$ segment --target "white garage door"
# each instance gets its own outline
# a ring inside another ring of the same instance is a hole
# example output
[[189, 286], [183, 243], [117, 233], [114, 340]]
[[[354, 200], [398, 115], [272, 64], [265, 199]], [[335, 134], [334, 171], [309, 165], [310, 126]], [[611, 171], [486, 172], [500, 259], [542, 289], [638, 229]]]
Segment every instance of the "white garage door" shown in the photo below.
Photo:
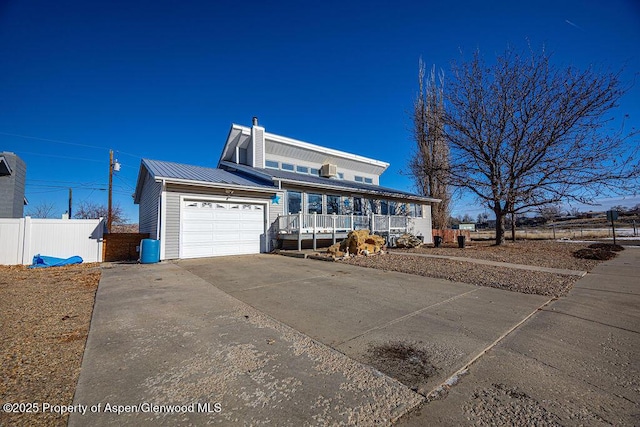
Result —
[[205, 201], [183, 201], [181, 232], [181, 258], [191, 258], [230, 255], [259, 253], [261, 236], [264, 232], [264, 205], [256, 204], [228, 203]]

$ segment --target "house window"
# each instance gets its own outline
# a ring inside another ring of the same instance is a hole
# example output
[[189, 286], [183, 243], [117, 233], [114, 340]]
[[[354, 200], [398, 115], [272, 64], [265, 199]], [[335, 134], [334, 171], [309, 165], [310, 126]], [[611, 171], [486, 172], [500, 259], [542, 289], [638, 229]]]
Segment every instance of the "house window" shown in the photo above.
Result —
[[279, 162], [270, 160], [266, 160], [265, 163], [265, 167], [268, 168], [275, 169], [279, 169]]
[[394, 201], [389, 201], [389, 215], [396, 215], [397, 213], [397, 203]]
[[344, 178], [344, 173], [340, 172], [337, 173], [338, 179], [343, 180]]
[[354, 178], [356, 182], [363, 182], [364, 180], [365, 179], [361, 176], [355, 176]]
[[353, 202], [353, 213], [356, 215], [361, 215], [363, 214], [362, 207], [362, 198], [358, 197], [354, 197]]
[[322, 194], [307, 194], [307, 212], [310, 214], [315, 213], [322, 214]]
[[314, 168], [310, 168], [310, 174], [315, 176], [319, 176], [319, 169]]
[[294, 171], [294, 166], [293, 164], [283, 163], [281, 165], [281, 169], [287, 171]]
[[373, 182], [372, 178], [369, 178], [365, 177], [364, 180], [364, 182], [368, 184], [372, 184]]
[[387, 200], [381, 200], [380, 203], [380, 214], [385, 215], [389, 215], [389, 204]]
[[327, 198], [327, 214], [341, 214], [341, 200], [340, 196], [332, 195], [328, 195]]
[[308, 174], [309, 170], [309, 168], [304, 166], [298, 166], [297, 165], [296, 170], [297, 173]]
[[287, 210], [288, 214], [296, 214], [302, 211], [302, 207], [301, 200], [302, 202], [301, 192], [289, 191], [287, 193]]

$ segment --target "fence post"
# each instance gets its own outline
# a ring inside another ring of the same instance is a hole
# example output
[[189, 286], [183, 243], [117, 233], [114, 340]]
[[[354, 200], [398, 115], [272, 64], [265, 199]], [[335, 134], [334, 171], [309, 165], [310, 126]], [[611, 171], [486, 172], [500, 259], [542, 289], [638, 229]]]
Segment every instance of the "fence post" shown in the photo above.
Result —
[[[29, 259], [31, 251], [32, 231], [32, 225], [31, 220], [32, 220], [30, 216], [26, 216], [24, 222], [23, 241], [22, 252], [20, 262], [21, 265], [31, 264], [31, 261]], [[24, 263], [26, 259], [28, 262]]]
[[298, 222], [299, 220], [298, 227], [298, 251], [301, 251], [303, 225], [303, 215], [301, 210], [298, 215]]
[[370, 224], [371, 234], [374, 234], [375, 230], [375, 213], [372, 213], [370, 217]]
[[387, 231], [389, 234], [390, 236], [391, 232], [391, 215], [388, 215], [388, 227]]
[[354, 217], [354, 216], [352, 212], [350, 215], [350, 228], [351, 230], [355, 230]]

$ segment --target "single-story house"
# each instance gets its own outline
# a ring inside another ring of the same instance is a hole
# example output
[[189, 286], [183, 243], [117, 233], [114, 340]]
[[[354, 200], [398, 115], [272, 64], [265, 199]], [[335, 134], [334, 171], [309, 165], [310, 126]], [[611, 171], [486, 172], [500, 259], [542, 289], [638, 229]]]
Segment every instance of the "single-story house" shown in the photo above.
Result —
[[389, 167], [388, 163], [266, 132], [254, 118], [252, 127], [232, 124], [217, 166], [212, 168], [147, 159], [141, 161], [134, 199], [139, 206], [139, 230], [160, 241], [160, 260], [267, 252], [286, 245], [317, 244], [343, 238], [351, 229], [366, 228], [389, 238], [406, 231], [422, 236], [425, 242], [431, 242], [431, 205], [439, 200], [380, 186], [379, 177]]

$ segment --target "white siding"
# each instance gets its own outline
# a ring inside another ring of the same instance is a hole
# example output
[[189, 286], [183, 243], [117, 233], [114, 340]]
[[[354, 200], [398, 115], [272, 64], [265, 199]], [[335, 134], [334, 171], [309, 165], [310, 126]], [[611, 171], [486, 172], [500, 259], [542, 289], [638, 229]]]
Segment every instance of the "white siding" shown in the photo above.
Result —
[[27, 265], [32, 263], [33, 256], [37, 254], [61, 258], [67, 258], [73, 256], [81, 256], [85, 262], [102, 262], [102, 241], [104, 222], [97, 219], [93, 220], [33, 219], [27, 217], [18, 219], [1, 219], [0, 224], [0, 264], [23, 264]]
[[141, 195], [139, 203], [139, 231], [142, 233], [149, 233], [150, 237], [154, 239], [158, 237], [157, 231], [158, 221], [158, 210], [160, 201], [161, 187], [162, 187], [161, 183], [154, 181], [148, 171], [145, 170], [145, 177], [142, 186]]

